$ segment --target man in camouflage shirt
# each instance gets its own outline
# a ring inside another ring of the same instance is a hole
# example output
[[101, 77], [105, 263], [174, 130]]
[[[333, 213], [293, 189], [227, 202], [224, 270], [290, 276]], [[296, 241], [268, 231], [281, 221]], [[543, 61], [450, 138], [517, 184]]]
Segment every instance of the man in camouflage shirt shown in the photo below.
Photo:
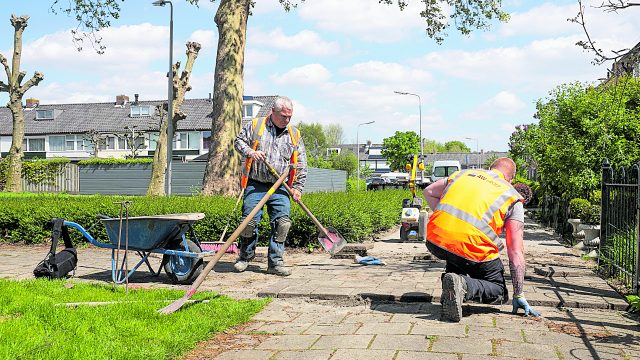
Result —
[[[292, 116], [293, 106], [291, 100], [286, 97], [278, 97], [275, 102], [270, 115], [266, 119], [250, 122], [244, 126], [234, 143], [236, 150], [246, 159], [252, 159], [248, 174], [244, 174], [248, 179], [244, 193], [243, 206], [243, 219], [251, 212], [277, 179], [269, 171], [264, 161], [268, 161], [281, 175], [292, 161], [292, 156], [296, 147], [293, 139], [298, 137], [297, 146], [298, 155], [297, 159], [295, 179], [291, 184], [292, 194], [288, 193], [283, 185], [269, 198], [266, 203], [271, 229], [269, 244], [267, 273], [283, 276], [289, 276], [291, 271], [284, 266], [283, 256], [285, 249], [285, 241], [291, 224], [290, 213], [291, 204], [289, 194], [297, 201], [301, 198], [307, 174], [307, 165], [305, 147], [297, 129], [289, 124]], [[258, 225], [263, 213], [261, 209], [241, 234], [240, 253], [234, 267], [239, 272], [245, 271], [249, 263], [255, 256], [255, 251], [258, 240]], [[254, 132], [259, 135], [261, 121], [265, 121], [263, 132], [261, 136], [254, 136]], [[259, 142], [256, 150], [252, 148], [255, 140]]]

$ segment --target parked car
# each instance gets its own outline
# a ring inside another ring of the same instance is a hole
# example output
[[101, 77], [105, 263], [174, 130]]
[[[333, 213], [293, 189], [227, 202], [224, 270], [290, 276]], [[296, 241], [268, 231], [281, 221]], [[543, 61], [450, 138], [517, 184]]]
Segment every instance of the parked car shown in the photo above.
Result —
[[461, 165], [459, 161], [453, 160], [444, 160], [442, 161], [435, 161], [433, 165], [431, 178], [431, 182], [435, 182], [440, 179], [448, 177], [455, 172], [461, 170]]

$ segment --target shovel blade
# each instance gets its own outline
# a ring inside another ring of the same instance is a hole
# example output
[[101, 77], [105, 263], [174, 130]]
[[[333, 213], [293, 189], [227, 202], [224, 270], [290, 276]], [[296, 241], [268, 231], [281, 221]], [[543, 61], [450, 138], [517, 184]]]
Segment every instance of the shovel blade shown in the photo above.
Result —
[[347, 242], [337, 230], [331, 227], [325, 227], [328, 237], [321, 232], [318, 236], [318, 240], [325, 251], [332, 255], [334, 255], [338, 252], [345, 246]]

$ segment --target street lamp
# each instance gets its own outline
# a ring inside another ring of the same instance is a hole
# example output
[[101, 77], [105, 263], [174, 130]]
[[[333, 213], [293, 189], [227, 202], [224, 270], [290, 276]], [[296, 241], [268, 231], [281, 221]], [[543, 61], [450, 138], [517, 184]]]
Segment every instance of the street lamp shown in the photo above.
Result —
[[361, 125], [365, 125], [374, 123], [376, 121], [368, 121], [370, 122], [366, 122], [358, 124], [357, 129], [357, 177], [356, 181], [357, 191], [359, 191], [360, 170], [359, 148], [359, 128]]
[[170, 7], [170, 32], [169, 55], [168, 89], [168, 110], [167, 143], [167, 158], [166, 181], [166, 194], [171, 196], [172, 166], [172, 156], [174, 132], [172, 120], [173, 110], [173, 74], [172, 70], [173, 60], [172, 61], [173, 53], [173, 6], [171, 1], [167, 0], [157, 0], [152, 3], [155, 6], [164, 6], [169, 3]]
[[[415, 96], [418, 98], [419, 104], [419, 126], [420, 148], [420, 161], [423, 161], [423, 145], [421, 119], [421, 99], [419, 95], [417, 94], [406, 92], [398, 91], [394, 91], [394, 93], [401, 95], [406, 95]], [[424, 182], [424, 171], [421, 171], [421, 182]]]
[[476, 141], [476, 145], [477, 163], [477, 167], [479, 170], [480, 166], [480, 158], [478, 142], [478, 138], [466, 137], [465, 138], [465, 139], [470, 140], [474, 140]]

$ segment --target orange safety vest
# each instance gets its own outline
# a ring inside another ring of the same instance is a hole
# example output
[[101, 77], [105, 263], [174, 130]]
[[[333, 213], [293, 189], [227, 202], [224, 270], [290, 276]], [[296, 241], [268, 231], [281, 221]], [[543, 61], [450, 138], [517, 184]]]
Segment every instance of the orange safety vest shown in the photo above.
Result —
[[503, 230], [506, 213], [515, 202], [522, 201], [522, 197], [504, 178], [503, 174], [497, 171], [465, 170], [456, 172], [450, 176], [440, 201], [430, 218], [427, 227], [427, 240], [447, 251], [472, 261], [479, 262], [489, 261], [498, 257], [500, 249], [504, 246], [503, 241], [499, 237]]
[[[293, 146], [293, 151], [290, 160], [290, 164], [294, 165], [291, 169], [288, 177], [287, 184], [291, 187], [296, 177], [298, 158], [298, 143], [301, 136], [299, 130], [289, 124], [287, 127]], [[260, 119], [256, 118], [252, 119], [252, 148], [255, 152], [257, 150], [262, 136], [266, 127], [268, 116]], [[246, 157], [242, 168], [241, 185], [242, 189], [246, 188], [248, 181], [249, 172], [253, 161], [252, 157]]]

